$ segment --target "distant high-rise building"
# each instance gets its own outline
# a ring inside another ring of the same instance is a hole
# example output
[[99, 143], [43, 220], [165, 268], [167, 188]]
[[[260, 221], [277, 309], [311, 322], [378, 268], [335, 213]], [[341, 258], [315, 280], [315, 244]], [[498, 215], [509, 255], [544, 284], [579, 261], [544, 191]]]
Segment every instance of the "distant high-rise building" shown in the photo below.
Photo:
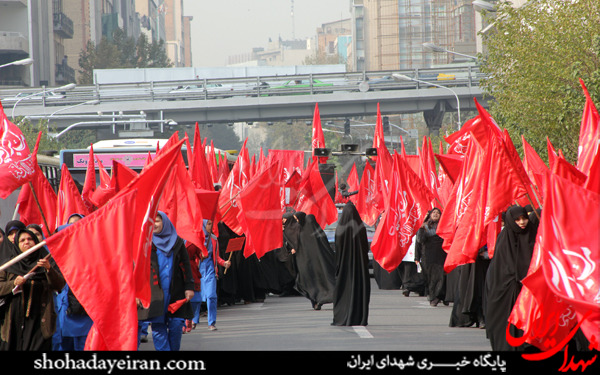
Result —
[[432, 43], [441, 47], [468, 55], [475, 55], [477, 51], [475, 12], [472, 5], [472, 0], [353, 0], [351, 9], [352, 21], [353, 48], [351, 54], [352, 69], [356, 71], [367, 70], [373, 71], [406, 69], [431, 66], [435, 64], [448, 63], [457, 59], [456, 55], [446, 54], [436, 54], [423, 48], [423, 43]]

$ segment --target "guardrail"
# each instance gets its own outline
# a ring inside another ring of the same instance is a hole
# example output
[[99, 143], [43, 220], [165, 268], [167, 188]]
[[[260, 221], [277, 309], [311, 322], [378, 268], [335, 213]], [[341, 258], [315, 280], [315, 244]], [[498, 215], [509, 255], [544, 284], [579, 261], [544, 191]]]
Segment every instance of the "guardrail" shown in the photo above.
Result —
[[[394, 71], [333, 73], [329, 74], [323, 73], [315, 74], [218, 79], [203, 79], [179, 81], [165, 81], [118, 84], [100, 84], [76, 87], [67, 91], [54, 91], [55, 95], [44, 100], [34, 99], [18, 101], [18, 107], [34, 105], [49, 106], [69, 106], [91, 101], [109, 102], [122, 101], [147, 101], [206, 100], [227, 99], [233, 97], [252, 97], [256, 98], [272, 96], [331, 94], [346, 92], [363, 92], [389, 90], [426, 89], [429, 85], [415, 81], [397, 81], [392, 78], [392, 74], [400, 74], [423, 81], [429, 82], [448, 87], [468, 87], [477, 86], [480, 80], [485, 78], [475, 65], [465, 67], [428, 68]], [[42, 92], [51, 88], [39, 88], [17, 89], [0, 89], [0, 100], [6, 109], [12, 108], [17, 101], [14, 97], [20, 93], [32, 94]]]

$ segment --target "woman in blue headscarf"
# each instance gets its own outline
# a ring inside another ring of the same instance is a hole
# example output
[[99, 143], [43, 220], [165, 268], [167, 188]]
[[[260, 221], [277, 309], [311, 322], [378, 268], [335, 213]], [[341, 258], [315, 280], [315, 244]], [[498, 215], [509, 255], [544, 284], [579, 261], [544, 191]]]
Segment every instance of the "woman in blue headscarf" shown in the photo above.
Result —
[[[188, 253], [183, 239], [178, 236], [175, 227], [164, 212], [159, 211], [154, 222], [151, 258], [151, 301], [148, 309], [138, 308], [138, 317], [140, 324], [146, 321], [151, 324], [153, 341], [156, 351], [177, 351], [180, 347], [182, 335], [182, 330], [185, 325], [185, 319], [191, 319], [192, 313], [189, 301], [194, 295], [194, 283]], [[169, 305], [184, 299], [188, 301], [172, 313], [168, 309]]]
[[209, 330], [216, 330], [217, 302], [217, 264], [228, 269], [231, 263], [222, 259], [219, 255], [217, 238], [212, 233], [212, 228], [213, 224], [212, 220], [203, 219], [203, 227], [205, 239], [205, 246], [207, 250], [207, 257], [202, 260], [200, 264], [201, 282], [201, 287], [202, 301], [206, 302], [207, 308], [207, 317]]

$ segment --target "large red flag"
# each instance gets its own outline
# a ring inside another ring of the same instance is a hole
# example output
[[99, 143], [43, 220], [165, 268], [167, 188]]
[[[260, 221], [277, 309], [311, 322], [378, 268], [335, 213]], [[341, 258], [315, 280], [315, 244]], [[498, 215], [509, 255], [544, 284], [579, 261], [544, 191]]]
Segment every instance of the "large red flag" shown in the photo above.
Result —
[[18, 127], [8, 120], [0, 103], [0, 198], [5, 199], [14, 191], [24, 184], [32, 180], [36, 170], [37, 160], [37, 150], [41, 135], [41, 131], [38, 135], [37, 141], [33, 152], [31, 154], [24, 136]]
[[298, 188], [298, 198], [295, 205], [295, 210], [304, 212], [308, 215], [313, 214], [317, 222], [322, 228], [337, 221], [338, 216], [336, 207], [324, 183], [319, 170], [319, 163], [313, 160], [309, 165], [303, 175]]
[[582, 79], [580, 81], [586, 98], [586, 100], [582, 117], [579, 138], [577, 168], [582, 172], [587, 175], [595, 155], [598, 151], [598, 145], [600, 142], [600, 116]]
[[421, 178], [429, 188], [437, 198], [437, 192], [439, 188], [438, 174], [436, 168], [434, 153], [432, 147], [430, 138], [424, 136], [423, 141], [422, 151], [420, 155], [421, 169]]
[[507, 340], [510, 345], [519, 346], [525, 341], [544, 352], [550, 352], [556, 349], [561, 349], [565, 339], [568, 337], [577, 322], [577, 317], [572, 307], [551, 291], [545, 280], [541, 262], [543, 249], [541, 245], [541, 240], [546, 237], [543, 232], [543, 227], [538, 227], [535, 244], [531, 262], [527, 275], [522, 281], [523, 286], [510, 315], [508, 321], [524, 332], [521, 338], [517, 338], [507, 335]]
[[219, 204], [218, 211], [221, 219], [228, 227], [239, 235], [243, 234], [242, 229], [237, 219], [239, 208], [237, 204], [237, 197], [239, 193], [249, 180], [249, 158], [246, 146], [247, 138], [243, 144], [239, 154], [233, 167], [221, 189], [219, 197]]
[[[600, 195], [586, 189], [559, 176], [551, 174], [545, 193], [544, 207], [540, 224], [544, 235], [540, 240], [543, 248], [542, 263], [545, 279], [552, 292], [573, 306], [581, 324], [581, 330], [596, 350], [600, 349], [600, 306], [597, 301], [600, 290], [600, 283], [598, 283], [598, 269], [600, 262], [600, 238], [596, 232], [600, 225], [600, 216], [597, 211], [600, 206]], [[573, 207], [577, 207], [577, 213], [573, 214]]]
[[375, 160], [379, 160], [379, 149], [384, 148], [387, 150], [385, 143], [385, 138], [383, 128], [382, 118], [380, 110], [380, 105], [381, 104], [377, 103], [377, 108], [376, 121], [373, 139], [372, 147], [377, 149], [378, 153], [377, 157], [372, 158]]
[[46, 239], [46, 245], [64, 276], [68, 285], [94, 323], [93, 343], [86, 343], [86, 350], [137, 350], [137, 312], [133, 266], [132, 250], [136, 245], [134, 239], [137, 232], [132, 228], [139, 228], [141, 223], [130, 214], [136, 211], [136, 188], [108, 202], [98, 210], [74, 224], [60, 231]]
[[322, 127], [321, 123], [320, 114], [318, 104], [316, 102], [313, 117], [312, 126], [312, 140], [311, 144], [312, 148], [312, 160], [318, 160], [319, 163], [326, 163], [329, 157], [319, 157], [315, 156], [315, 148], [325, 148], [325, 141]]
[[408, 168], [399, 166], [400, 158], [394, 158], [392, 172], [390, 178], [389, 194], [386, 197], [386, 208], [376, 229], [371, 246], [374, 260], [383, 268], [389, 272], [397, 268], [406, 254], [412, 241], [416, 227], [422, 212], [410, 192], [409, 184], [402, 177], [401, 169]]
[[32, 180], [27, 184], [23, 185], [17, 199], [17, 204], [20, 221], [27, 225], [32, 224], [36, 224], [41, 225], [45, 232], [46, 237], [50, 235], [56, 230], [56, 219], [57, 195], [44, 174], [40, 167], [36, 163], [36, 171]]
[[62, 164], [61, 171], [61, 179], [57, 195], [56, 222], [56, 227], [67, 223], [68, 217], [74, 214], [88, 215], [89, 212], [87, 206], [85, 205], [77, 187], [65, 163]]
[[204, 250], [204, 242], [205, 238], [201, 223], [203, 218], [202, 213], [195, 186], [190, 179], [181, 152], [176, 157], [174, 170], [170, 179], [166, 182], [161, 200], [159, 204], [159, 210], [165, 213], [169, 218], [175, 227], [179, 236], [185, 240], [192, 243], [202, 250]]
[[377, 185], [375, 179], [375, 171], [368, 161], [366, 162], [360, 182], [359, 189], [357, 196], [356, 207], [363, 222], [369, 226], [374, 226], [378, 218], [380, 213], [375, 204], [376, 190]]
[[280, 192], [282, 185], [282, 176], [280, 169], [279, 162], [275, 161], [249, 181], [237, 198], [239, 209], [238, 218], [243, 228], [243, 232], [246, 236], [246, 244], [244, 248], [244, 256], [249, 257], [253, 252], [260, 259], [265, 253], [281, 247], [283, 239], [282, 230], [282, 206], [280, 196]]
[[587, 180], [584, 186], [587, 189], [595, 192], [600, 194], [600, 144], [598, 144], [594, 159], [591, 164], [590, 167]]
[[137, 189], [136, 202], [136, 210], [129, 213], [129, 220], [135, 224], [126, 226], [135, 234], [133, 249], [134, 277], [136, 288], [136, 296], [146, 308], [150, 303], [150, 251], [152, 243], [152, 234], [154, 221], [158, 211], [158, 207], [167, 181], [172, 175], [177, 167], [176, 163], [177, 157], [181, 157], [181, 148], [184, 140], [171, 143], [170, 147], [161, 149], [159, 154], [143, 169], [141, 173], [113, 198], [123, 195], [132, 190]]
[[484, 184], [487, 180], [486, 169], [485, 151], [473, 136], [471, 137], [460, 177], [455, 184], [452, 197], [441, 216], [436, 233], [445, 240], [443, 246], [448, 253], [444, 267], [447, 273], [451, 272], [456, 266], [473, 262], [482, 241], [483, 221], [485, 206], [486, 187]]

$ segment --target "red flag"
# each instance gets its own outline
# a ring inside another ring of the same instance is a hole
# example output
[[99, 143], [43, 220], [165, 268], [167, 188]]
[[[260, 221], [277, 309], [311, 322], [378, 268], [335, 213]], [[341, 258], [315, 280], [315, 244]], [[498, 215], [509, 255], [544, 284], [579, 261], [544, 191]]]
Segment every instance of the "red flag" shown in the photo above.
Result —
[[30, 183], [23, 185], [17, 199], [18, 212], [20, 216], [20, 221], [27, 225], [32, 224], [40, 224], [46, 231], [46, 236], [50, 236], [55, 231], [56, 227], [57, 194], [56, 193], [43, 173], [40, 167], [36, 163], [36, 171], [33, 178]]
[[543, 198], [542, 193], [544, 190], [544, 176], [550, 171], [548, 167], [537, 153], [533, 147], [527, 142], [522, 135], [523, 153], [524, 153], [523, 164], [531, 181], [537, 186], [536, 192], [539, 198]]
[[437, 230], [437, 234], [445, 240], [443, 246], [448, 253], [444, 267], [447, 274], [459, 265], [473, 262], [483, 240], [481, 237], [483, 229], [483, 218], [485, 206], [485, 188], [484, 183], [487, 179], [485, 172], [486, 165], [485, 152], [473, 136], [471, 137], [460, 177], [455, 184], [452, 196], [440, 218]]
[[394, 158], [392, 172], [390, 178], [389, 194], [386, 197], [386, 208], [378, 225], [371, 246], [374, 260], [378, 262], [384, 269], [390, 272], [397, 268], [406, 254], [412, 241], [412, 239], [422, 213], [420, 208], [410, 192], [409, 184], [404, 179], [401, 169], [407, 170], [407, 166], [401, 167], [399, 164], [401, 158]]
[[285, 183], [281, 193], [282, 197], [281, 198], [284, 207], [287, 206], [294, 206], [298, 198], [298, 191], [300, 182], [302, 179], [300, 174], [301, 172], [294, 170], [289, 178]]
[[367, 161], [360, 181], [359, 190], [357, 197], [356, 207], [363, 222], [369, 226], [374, 226], [380, 213], [378, 209], [376, 208], [374, 200], [376, 195], [375, 171], [368, 161]]
[[[382, 118], [380, 110], [380, 105], [381, 104], [377, 103], [377, 109], [376, 122], [372, 146], [374, 148], [378, 151], [377, 157], [379, 154], [379, 150], [383, 148], [387, 149], [385, 142], [385, 138], [383, 128]], [[378, 160], [378, 157], [374, 158], [374, 160]]]
[[[353, 163], [347, 179], [346, 182], [348, 192], [358, 192], [360, 184], [360, 181], [358, 177], [358, 174], [355, 163]], [[358, 198], [356, 194], [349, 196], [349, 200], [353, 202], [356, 205]]]
[[571, 306], [552, 292], [545, 281], [541, 261], [543, 249], [541, 245], [541, 239], [545, 238], [542, 227], [538, 227], [532, 259], [527, 275], [522, 281], [523, 286], [516, 300], [508, 321], [523, 331], [522, 337], [517, 339], [507, 334], [507, 341], [514, 346], [520, 346], [524, 341], [547, 353], [558, 348], [558, 344], [568, 337], [570, 332], [576, 324], [577, 317]]
[[253, 252], [259, 259], [267, 252], [282, 247], [283, 236], [282, 231], [282, 208], [280, 195], [282, 176], [280, 172], [279, 162], [275, 161], [252, 179], [238, 196], [237, 201], [240, 209], [238, 214], [238, 218], [243, 228], [243, 232], [246, 236], [246, 245], [244, 249], [244, 256], [249, 257]]
[[[312, 148], [312, 157], [315, 161], [317, 158], [314, 153], [316, 148], [325, 148], [325, 141], [321, 123], [320, 114], [318, 104], [316, 102], [313, 116], [312, 140], [311, 144]], [[328, 159], [327, 157], [318, 157], [318, 163], [326, 163]]]
[[203, 250], [205, 239], [201, 224], [203, 219], [200, 205], [194, 185], [190, 179], [181, 153], [176, 156], [174, 171], [170, 179], [166, 182], [161, 200], [159, 204], [159, 210], [165, 213], [169, 218], [175, 227], [179, 236], [185, 240], [192, 243]]
[[95, 169], [93, 145], [90, 146], [88, 161], [85, 179], [81, 194], [83, 201], [87, 208], [89, 212], [93, 211], [95, 207], [91, 199], [93, 194], [96, 189], [96, 174]]
[[197, 123], [194, 136], [194, 146], [191, 160], [188, 160], [190, 174], [196, 188], [209, 190], [214, 189], [213, 182], [208, 162], [206, 158], [206, 152], [201, 140], [198, 126]]
[[101, 161], [97, 158], [96, 158], [98, 165], [100, 179], [100, 183], [90, 198], [95, 207], [100, 207], [113, 197], [116, 193], [115, 189], [111, 180], [110, 176], [104, 167]]
[[557, 159], [559, 156], [557, 152], [551, 142], [548, 136], [547, 137], [547, 143], [548, 163], [549, 167], [552, 171], [554, 165], [555, 159]]
[[225, 182], [222, 187], [219, 197], [219, 205], [218, 210], [222, 221], [232, 230], [239, 235], [243, 234], [242, 229], [237, 219], [237, 215], [239, 211], [237, 204], [237, 197], [239, 193], [249, 180], [249, 161], [248, 152], [246, 146], [247, 138], [243, 144], [235, 163]]
[[138, 174], [134, 170], [123, 164], [114, 159], [112, 160], [111, 181], [111, 185], [114, 189], [116, 193], [121, 190], [131, 182]]
[[0, 198], [5, 199], [14, 191], [24, 184], [32, 180], [36, 170], [37, 160], [37, 150], [41, 136], [41, 132], [39, 133], [33, 153], [31, 153], [24, 136], [18, 127], [8, 120], [0, 103]]
[[580, 80], [586, 99], [580, 127], [578, 154], [577, 168], [582, 172], [587, 175], [595, 155], [598, 151], [598, 144], [600, 144], [600, 116], [597, 109], [592, 100], [583, 80]]
[[46, 245], [63, 274], [68, 285], [94, 323], [94, 342], [86, 344], [86, 350], [137, 350], [137, 312], [133, 267], [132, 249], [135, 245], [134, 238], [137, 232], [132, 228], [138, 228], [140, 223], [130, 214], [136, 211], [136, 198], [137, 190], [134, 189], [108, 202], [92, 214], [46, 239]]
[[597, 152], [596, 152], [593, 160], [590, 166], [587, 180], [584, 186], [587, 189], [595, 192], [600, 194], [600, 143], [597, 147]]
[[423, 142], [422, 153], [420, 154], [421, 168], [421, 178], [433, 193], [433, 194], [437, 196], [437, 191], [439, 187], [438, 174], [436, 170], [435, 158], [431, 143], [431, 139], [424, 137]]
[[453, 183], [455, 183], [461, 171], [464, 159], [464, 155], [460, 154], [445, 154], [443, 155], [439, 154], [435, 154], [435, 156], [438, 161], [440, 165], [440, 169], [442, 169], [451, 181]]
[[339, 182], [338, 178], [337, 171], [335, 171], [335, 197], [334, 202], [337, 204], [343, 204], [349, 201], [348, 197], [343, 197], [339, 189]]
[[300, 150], [275, 150], [269, 149], [268, 156], [266, 161], [266, 165], [271, 165], [274, 161], [279, 161], [281, 170], [283, 174], [283, 178], [282, 183], [286, 184], [291, 177], [294, 172], [296, 172], [298, 176], [302, 175], [304, 164], [304, 152]]
[[137, 190], [135, 211], [130, 212], [128, 216], [129, 220], [132, 224], [127, 225], [129, 231], [134, 232], [133, 253], [134, 275], [136, 289], [136, 297], [140, 299], [143, 305], [147, 307], [150, 301], [150, 252], [152, 240], [153, 223], [158, 211], [158, 207], [167, 181], [174, 172], [177, 167], [176, 163], [177, 157], [181, 157], [181, 146], [185, 140], [180, 140], [167, 148], [163, 148], [155, 157], [129, 185], [118, 193], [113, 199], [126, 194], [133, 189]]
[[[600, 205], [600, 195], [558, 176], [552, 174], [546, 187], [544, 205], [540, 224], [545, 238], [540, 238], [542, 249], [542, 265], [546, 282], [554, 294], [573, 306], [581, 324], [581, 330], [596, 350], [600, 349], [600, 306], [597, 299], [600, 292], [600, 285], [598, 281], [598, 266], [600, 262], [600, 237], [584, 228], [600, 228], [600, 217], [597, 212]], [[577, 207], [577, 214], [573, 214], [573, 207]]]
[[324, 183], [319, 171], [318, 162], [312, 161], [303, 174], [299, 187], [299, 196], [296, 202], [295, 207], [296, 211], [300, 211], [304, 212], [308, 215], [313, 214], [317, 222], [322, 228], [337, 221], [338, 216], [336, 207]]
[[61, 179], [57, 196], [56, 221], [56, 227], [67, 223], [69, 216], [76, 213], [83, 215], [88, 215], [89, 212], [82, 199], [78, 189], [65, 163], [62, 164], [61, 171]]

